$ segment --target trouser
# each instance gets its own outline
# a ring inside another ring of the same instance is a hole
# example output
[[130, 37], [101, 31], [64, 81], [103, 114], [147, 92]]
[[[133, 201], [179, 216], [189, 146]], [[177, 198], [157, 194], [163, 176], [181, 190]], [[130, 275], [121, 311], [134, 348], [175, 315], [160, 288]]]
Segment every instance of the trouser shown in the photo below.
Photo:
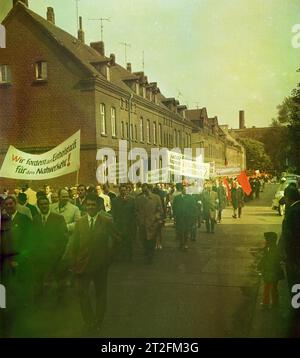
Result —
[[270, 303], [270, 295], [272, 299], [272, 304], [274, 305], [278, 304], [278, 288], [277, 290], [278, 282], [276, 281], [272, 282], [266, 282], [264, 283], [263, 300], [263, 304], [265, 305], [269, 305]]
[[[86, 325], [90, 326], [101, 325], [103, 321], [106, 308], [107, 298], [107, 268], [104, 268], [95, 272], [87, 274], [85, 273], [76, 275], [76, 280], [77, 288], [81, 310], [84, 321]], [[92, 304], [92, 300], [90, 296], [90, 284], [93, 282], [95, 289], [95, 297], [96, 307], [94, 312]]]
[[215, 218], [212, 218], [210, 213], [206, 213], [204, 217], [206, 226], [206, 230], [208, 233], [213, 232], [214, 232], [215, 222]]
[[215, 219], [213, 219], [209, 217], [210, 218], [208, 218], [205, 220], [206, 224], [206, 228], [207, 232], [214, 232], [215, 223]]
[[197, 234], [197, 221], [195, 221], [192, 223], [191, 232], [191, 240], [194, 241], [196, 240]]
[[145, 254], [148, 260], [152, 260], [154, 255], [156, 242], [156, 238], [148, 238], [146, 226], [141, 226], [139, 227], [139, 231], [140, 239], [142, 240], [145, 252]]
[[133, 244], [133, 240], [134, 234], [129, 233], [125, 233], [127, 234], [122, 235], [122, 251], [125, 257], [130, 259], [132, 258]]
[[180, 248], [184, 248], [187, 244], [187, 243], [189, 236], [190, 231], [186, 230], [184, 230], [181, 228], [176, 228], [176, 235], [179, 242], [179, 246]]
[[239, 218], [240, 218], [242, 214], [242, 207], [237, 207], [239, 208], [233, 208], [233, 216], [237, 217], [235, 216], [237, 216], [237, 213]]
[[218, 211], [217, 220], [220, 222], [222, 219], [222, 211], [224, 210], [220, 209]]

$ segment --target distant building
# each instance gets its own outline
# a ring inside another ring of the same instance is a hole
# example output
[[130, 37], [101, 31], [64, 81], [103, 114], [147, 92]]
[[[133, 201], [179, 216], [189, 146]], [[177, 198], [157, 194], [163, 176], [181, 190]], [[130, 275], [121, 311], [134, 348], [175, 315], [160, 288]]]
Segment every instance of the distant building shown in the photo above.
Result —
[[246, 164], [245, 151], [244, 147], [231, 136], [228, 130], [228, 126], [223, 126], [218, 124], [218, 117], [209, 118], [205, 107], [201, 109], [186, 110], [186, 116], [194, 125], [192, 136], [192, 147], [197, 148], [199, 147], [204, 148], [204, 162], [214, 162], [216, 168], [237, 167], [244, 169]]

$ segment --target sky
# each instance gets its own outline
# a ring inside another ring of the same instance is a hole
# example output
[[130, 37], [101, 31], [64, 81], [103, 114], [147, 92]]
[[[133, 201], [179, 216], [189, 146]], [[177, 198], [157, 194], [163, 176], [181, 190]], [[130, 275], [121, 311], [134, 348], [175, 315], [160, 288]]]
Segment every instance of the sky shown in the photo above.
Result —
[[[259, 127], [268, 126], [277, 113], [276, 108], [299, 82], [300, 73], [296, 72], [300, 65], [300, 48], [292, 47], [292, 29], [295, 24], [300, 24], [300, 0], [109, 0], [78, 0], [79, 14], [83, 19], [86, 43], [101, 40], [100, 22], [89, 19], [110, 18], [110, 21], [104, 21], [104, 38], [106, 55], [114, 53], [119, 64], [125, 66], [125, 53], [124, 42], [131, 44], [127, 49], [127, 61], [132, 63], [133, 72], [143, 70], [143, 51], [144, 53], [144, 70], [150, 82], [157, 82], [162, 93], [167, 97], [176, 97], [183, 104], [187, 104], [189, 108], [206, 107], [210, 117], [217, 115], [220, 124], [227, 124], [233, 128], [238, 128], [238, 113], [241, 109], [245, 110], [246, 127]], [[48, 5], [54, 8], [56, 25], [75, 36], [77, 35], [76, 0], [29, 0], [29, 8], [45, 18]], [[0, 20], [11, 5], [12, 0], [0, 0]]]

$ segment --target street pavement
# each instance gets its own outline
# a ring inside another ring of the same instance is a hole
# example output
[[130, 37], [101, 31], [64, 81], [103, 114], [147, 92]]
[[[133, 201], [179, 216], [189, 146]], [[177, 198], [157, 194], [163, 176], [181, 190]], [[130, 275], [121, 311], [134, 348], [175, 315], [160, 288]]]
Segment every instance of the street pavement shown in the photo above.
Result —
[[[159, 337], [163, 338], [190, 337], [279, 337], [285, 335], [284, 314], [260, 311], [259, 303], [261, 298], [261, 278], [256, 269], [258, 257], [264, 244], [263, 235], [264, 231], [274, 231], [280, 234], [282, 218], [271, 208], [272, 198], [276, 190], [276, 185], [268, 184], [259, 199], [255, 199], [245, 205], [241, 219], [232, 219], [232, 208], [224, 209], [222, 223], [216, 226], [215, 234], [206, 234], [204, 224], [198, 230], [197, 241], [189, 243], [189, 249], [185, 252], [179, 251], [173, 224], [169, 222], [164, 229], [163, 238], [163, 249], [157, 252], [152, 265], [146, 265], [140, 243], [135, 243], [134, 257], [132, 262], [116, 261], [109, 270], [108, 305], [100, 336], [109, 338], [118, 337], [134, 338], [139, 337]], [[83, 337], [79, 305], [75, 292], [70, 288], [67, 300], [59, 305], [49, 299], [42, 310], [30, 314], [16, 332], [15, 336], [40, 337]], [[285, 283], [281, 283], [281, 291], [285, 296]]]

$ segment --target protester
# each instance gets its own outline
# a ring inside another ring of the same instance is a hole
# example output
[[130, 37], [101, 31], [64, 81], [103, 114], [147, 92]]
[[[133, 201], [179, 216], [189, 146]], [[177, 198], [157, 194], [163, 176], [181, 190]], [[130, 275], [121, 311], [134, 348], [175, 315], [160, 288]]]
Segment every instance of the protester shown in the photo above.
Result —
[[233, 216], [232, 216], [235, 220], [238, 216], [238, 218], [241, 218], [242, 213], [242, 209], [244, 205], [244, 195], [243, 190], [237, 181], [234, 181], [232, 185], [231, 194], [233, 210]]
[[216, 213], [216, 209], [218, 196], [216, 192], [212, 190], [212, 185], [209, 183], [205, 185], [205, 186], [201, 196], [202, 200], [203, 210], [203, 215], [206, 225], [206, 229], [207, 233], [214, 233], [215, 231]]
[[284, 278], [284, 273], [280, 265], [280, 257], [278, 248], [277, 243], [277, 234], [274, 232], [264, 232], [265, 246], [262, 258], [257, 268], [262, 272], [264, 283], [264, 288], [263, 295], [262, 308], [265, 309], [269, 308], [270, 302], [270, 294], [272, 299], [272, 307], [278, 307], [278, 282]]
[[112, 199], [112, 216], [116, 227], [120, 236], [121, 240], [122, 249], [122, 253], [125, 259], [131, 261], [133, 253], [133, 242], [136, 236], [137, 229], [136, 216], [136, 211], [135, 202], [134, 198], [128, 195], [127, 187], [125, 183], [119, 186], [119, 196]]
[[156, 241], [157, 230], [159, 229], [160, 224], [163, 217], [163, 211], [161, 203], [160, 197], [152, 193], [151, 192], [148, 184], [144, 183], [142, 186], [142, 193], [136, 197], [136, 202], [137, 218], [139, 230], [139, 234], [144, 246], [146, 258], [147, 263], [151, 264], [153, 260], [154, 252]]
[[[31, 257], [34, 267], [33, 283], [34, 289], [33, 288], [34, 302], [38, 304], [43, 294], [44, 285], [47, 279], [52, 276], [57, 285], [57, 291], [61, 289], [60, 284], [59, 286], [62, 267], [61, 261], [68, 241], [68, 231], [66, 223], [63, 216], [50, 211], [50, 205], [48, 197], [44, 196], [37, 199], [37, 203], [39, 210], [39, 214], [34, 217], [31, 240], [31, 247], [30, 249]], [[56, 292], [58, 298], [60, 296], [60, 292]]]
[[[78, 293], [82, 315], [85, 323], [85, 332], [88, 334], [94, 334], [100, 330], [104, 317], [106, 307], [107, 295], [107, 277], [109, 265], [111, 261], [111, 249], [108, 241], [116, 239], [116, 234], [111, 217], [99, 213], [99, 201], [97, 195], [93, 194], [88, 194], [86, 198], [86, 207], [87, 215], [83, 216], [76, 224], [74, 232], [74, 238], [72, 246], [72, 269], [76, 277]], [[93, 308], [89, 287], [91, 282], [94, 282], [95, 292], [95, 311]]]
[[77, 187], [77, 195], [78, 195], [76, 199], [75, 200], [75, 204], [79, 209], [81, 213], [81, 215], [84, 215], [86, 211], [86, 199], [87, 191], [85, 185], [81, 184]]

